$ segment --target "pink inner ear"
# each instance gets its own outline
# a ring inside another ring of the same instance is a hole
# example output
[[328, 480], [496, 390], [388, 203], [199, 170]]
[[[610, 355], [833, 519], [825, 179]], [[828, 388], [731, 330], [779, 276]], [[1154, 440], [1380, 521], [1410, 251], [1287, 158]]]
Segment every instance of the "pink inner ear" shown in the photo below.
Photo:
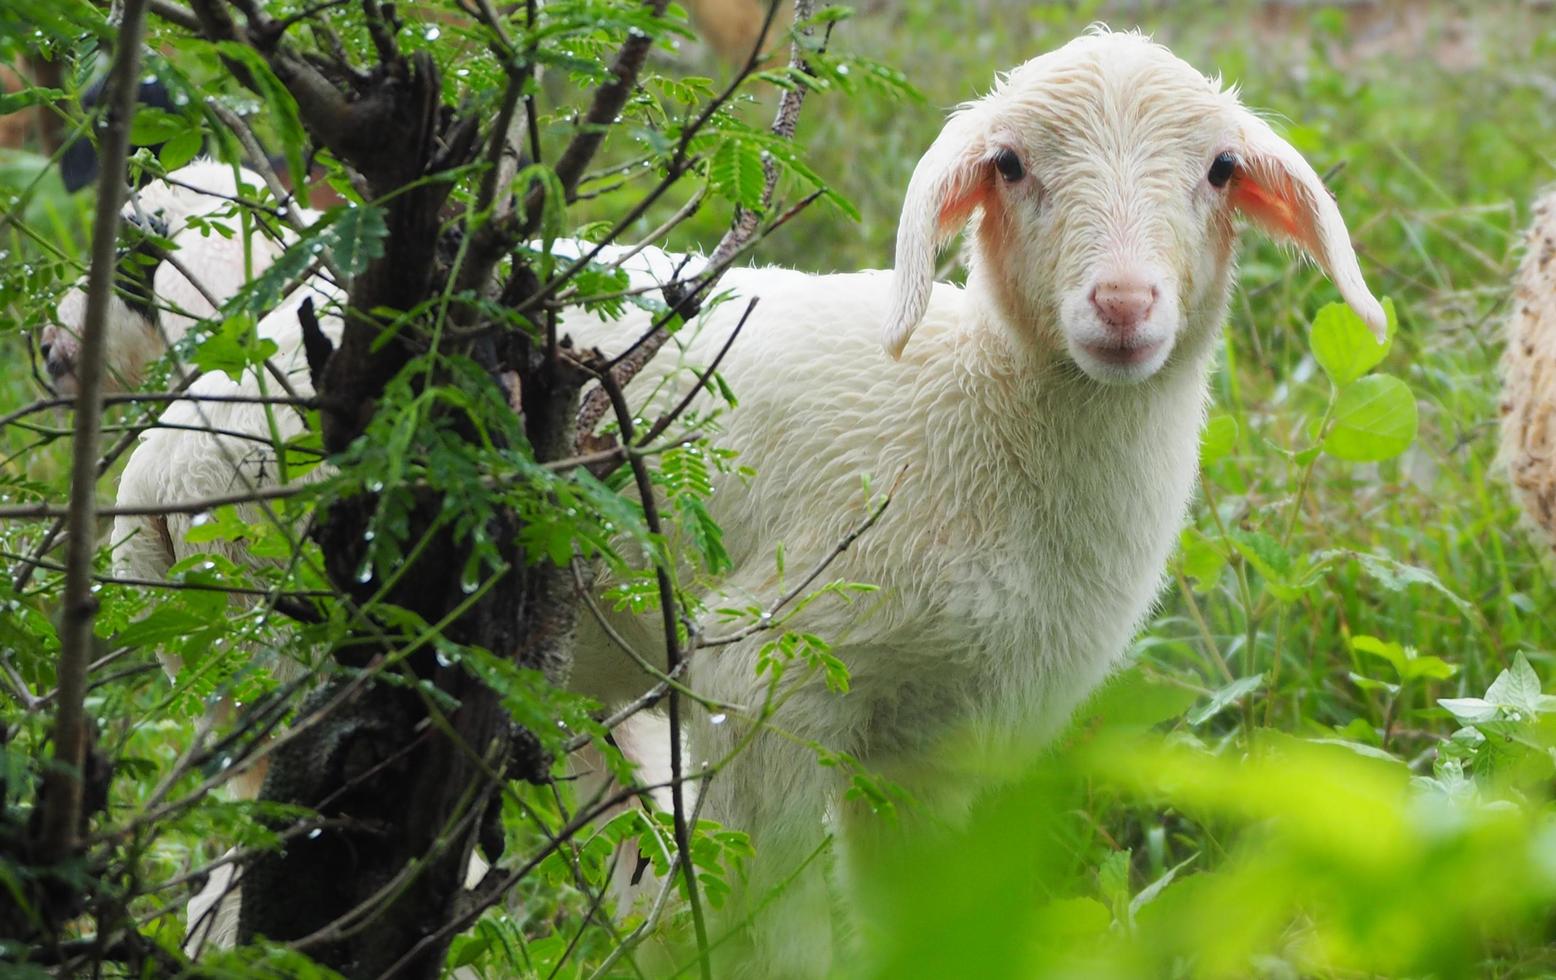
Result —
[[1310, 221], [1301, 217], [1312, 212], [1294, 197], [1302, 192], [1298, 185], [1274, 168], [1267, 168], [1264, 174], [1251, 173], [1251, 168], [1237, 174], [1230, 189], [1230, 199], [1234, 207], [1271, 232], [1287, 236], [1312, 252], [1318, 244]]
[[975, 166], [970, 174], [963, 175], [962, 181], [953, 179], [943, 198], [937, 217], [936, 226], [937, 237], [942, 241], [954, 235], [964, 227], [976, 207], [983, 206], [987, 209], [992, 197], [992, 185], [985, 167]]

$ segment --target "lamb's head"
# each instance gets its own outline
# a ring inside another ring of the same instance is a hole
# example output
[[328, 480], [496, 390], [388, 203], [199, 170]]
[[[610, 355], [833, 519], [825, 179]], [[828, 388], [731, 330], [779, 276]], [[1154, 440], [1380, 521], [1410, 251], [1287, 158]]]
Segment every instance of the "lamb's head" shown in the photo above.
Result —
[[[137, 191], [137, 198], [122, 211], [125, 246], [117, 253], [114, 296], [110, 297], [106, 323], [104, 388], [107, 392], [139, 388], [147, 365], [163, 355], [169, 343], [180, 341], [198, 322], [239, 292], [250, 274], [258, 275], [272, 263], [285, 246], [256, 232], [247, 235], [232, 200], [264, 185], [260, 177], [247, 170], [208, 160], [198, 160]], [[50, 388], [64, 395], [76, 392], [81, 328], [85, 321], [85, 277], [57, 303], [55, 319], [37, 333], [38, 351]], [[147, 232], [170, 242], [175, 262], [148, 240]], [[220, 234], [206, 224], [226, 229]], [[299, 211], [306, 221], [313, 213]]]
[[[115, 272], [115, 291], [109, 298], [105, 323], [103, 391], [112, 392], [137, 388], [147, 365], [166, 350], [153, 300], [156, 263], [141, 250], [131, 248], [120, 255]], [[74, 395], [78, 389], [77, 366], [79, 361], [81, 329], [86, 319], [87, 293], [83, 283], [69, 289], [56, 304], [55, 318], [38, 332], [37, 346], [48, 386], [59, 395]]]
[[970, 285], [989, 313], [1026, 341], [1063, 352], [1096, 381], [1127, 384], [1151, 377], [1180, 349], [1204, 348], [1223, 318], [1231, 279], [1236, 214], [1305, 250], [1332, 279], [1345, 299], [1376, 332], [1383, 330], [1384, 312], [1363, 281], [1343, 220], [1318, 176], [1299, 154], [1220, 85], [1140, 34], [1092, 32], [1005, 75], [990, 95], [959, 108], [919, 163], [910, 183], [899, 228], [892, 308], [883, 338], [888, 353], [898, 357], [927, 306], [937, 249], [976, 216]]

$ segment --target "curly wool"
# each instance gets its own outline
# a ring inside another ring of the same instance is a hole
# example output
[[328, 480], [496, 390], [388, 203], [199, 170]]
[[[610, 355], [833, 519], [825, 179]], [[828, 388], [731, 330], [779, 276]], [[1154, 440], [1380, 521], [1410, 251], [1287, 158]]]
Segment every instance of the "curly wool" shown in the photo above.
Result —
[[1533, 220], [1526, 234], [1524, 256], [1515, 278], [1512, 313], [1507, 324], [1506, 347], [1502, 362], [1501, 457], [1523, 513], [1556, 551], [1556, 189], [1543, 194], [1535, 203]]

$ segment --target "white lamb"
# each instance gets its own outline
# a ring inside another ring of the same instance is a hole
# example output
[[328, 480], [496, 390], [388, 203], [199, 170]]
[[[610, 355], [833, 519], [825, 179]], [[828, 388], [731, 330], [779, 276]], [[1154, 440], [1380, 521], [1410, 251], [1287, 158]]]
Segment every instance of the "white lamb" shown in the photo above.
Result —
[[[288, 394], [273, 374], [250, 369], [236, 382], [223, 372], [206, 373], [187, 389], [191, 399], [172, 402], [159, 419], [161, 426], [143, 432], [121, 475], [116, 506], [151, 508], [169, 503], [241, 494], [282, 482], [272, 436], [286, 442], [305, 432], [301, 407], [257, 402], [261, 396], [283, 398]], [[242, 543], [225, 541], [190, 544], [186, 538], [191, 527], [209, 515], [175, 513], [151, 516], [119, 516], [112, 531], [115, 574], [136, 579], [162, 579], [173, 564], [196, 554], [219, 553], [240, 562], [251, 561]], [[341, 331], [340, 317], [329, 310], [337, 292], [318, 280], [296, 290], [257, 324], [256, 333], [277, 343], [278, 350], [269, 360], [295, 394], [305, 399], [315, 394], [303, 346], [299, 308], [311, 299], [323, 331], [335, 343]], [[261, 520], [261, 504], [240, 506], [246, 520]], [[254, 401], [209, 401], [201, 397], [246, 398]], [[314, 467], [307, 478], [319, 478], [324, 473]]]
[[[260, 275], [284, 250], [286, 243], [256, 232], [244, 236], [233, 202], [245, 185], [256, 190], [264, 186], [262, 178], [245, 169], [210, 160], [198, 160], [137, 191], [137, 201], [128, 202], [122, 212], [127, 222], [145, 219], [165, 225], [157, 230], [174, 244], [174, 261], [157, 261], [149, 276], [150, 296], [137, 297], [117, 291], [109, 306], [105, 354], [104, 391], [122, 391], [138, 389], [147, 367], [202, 320], [216, 313], [215, 305], [229, 301], [250, 277]], [[39, 331], [38, 348], [51, 384], [62, 395], [74, 395], [81, 323], [85, 314], [85, 279], [63, 295], [57, 307], [57, 320]], [[145, 281], [147, 268], [133, 261], [121, 261], [120, 275], [126, 280]], [[228, 237], [190, 224], [203, 218], [228, 227], [235, 233]], [[177, 266], [182, 266], [196, 282], [191, 282]]]
[[[961, 107], [919, 163], [903, 206], [895, 271], [817, 277], [778, 269], [733, 270], [722, 285], [763, 300], [719, 369], [741, 399], [718, 438], [760, 471], [755, 481], [723, 480], [710, 502], [736, 569], [704, 598], [709, 609], [731, 605], [727, 595], [763, 605], [781, 591], [772, 553], [781, 541], [792, 573], [825, 557], [865, 514], [860, 477], [903, 482], [880, 522], [832, 564], [827, 575], [882, 586], [865, 604], [812, 603], [795, 626], [830, 638], [851, 672], [851, 691], [839, 697], [814, 678], [788, 688], [771, 725], [704, 785], [705, 815], [749, 832], [759, 853], [723, 918], [734, 925], [764, 902], [744, 964], [750, 973], [825, 976], [832, 951], [828, 896], [817, 860], [771, 896], [823, 843], [830, 811], [848, 838], [873, 834], [879, 821], [842, 801], [843, 781], [805, 746], [810, 740], [857, 757], [934, 810], [954, 815], [975, 791], [985, 763], [1042, 743], [1116, 664], [1159, 593], [1164, 565], [1191, 499], [1210, 363], [1232, 282], [1236, 213], [1305, 249], [1370, 325], [1382, 330], [1383, 312], [1364, 284], [1339, 211], [1310, 166], [1231, 93], [1140, 35], [1097, 32], [1013, 70], [989, 96]], [[153, 434], [132, 459], [120, 502], [181, 500], [235, 488], [233, 469], [191, 462], [216, 457], [177, 433]], [[763, 702], [758, 636], [696, 655], [689, 682], [710, 699], [751, 708]], [[643, 673], [585, 616], [576, 653], [574, 686], [613, 704], [642, 692]], [[692, 762], [719, 764], [750, 730], [750, 712], [693, 716]], [[578, 344], [619, 350], [642, 332], [646, 314], [607, 324], [581, 313], [563, 323]], [[968, 287], [932, 283], [935, 250], [975, 218]], [[709, 363], [745, 305], [730, 302], [707, 314], [686, 344], [685, 360]], [[134, 537], [152, 562], [176, 559], [183, 526], [138, 524]], [[615, 627], [647, 651], [655, 648], [657, 621], [620, 618]], [[628, 394], [648, 393], [674, 366], [666, 352]]]
[[[829, 906], [819, 860], [782, 885], [823, 843], [830, 811], [847, 839], [871, 835], [882, 821], [843, 799], [844, 777], [817, 762], [808, 741], [853, 755], [937, 813], [955, 815], [979, 788], [978, 772], [1048, 740], [1115, 665], [1152, 607], [1193, 491], [1212, 353], [1228, 306], [1238, 214], [1307, 252], [1372, 328], [1382, 330], [1383, 312], [1365, 285], [1338, 209], [1312, 168], [1232, 93], [1141, 35], [1097, 30], [1002, 76], [988, 96], [961, 106], [917, 165], [902, 211], [894, 271], [816, 277], [777, 269], [733, 270], [721, 284], [762, 300], [720, 368], [740, 400], [719, 437], [760, 475], [722, 481], [709, 503], [736, 568], [705, 606], [764, 605], [782, 591], [773, 555], [781, 541], [791, 576], [824, 558], [866, 514], [860, 476], [902, 485], [879, 523], [834, 562], [826, 577], [879, 584], [881, 592], [858, 603], [816, 602], [796, 626], [830, 639], [851, 673], [851, 690], [840, 697], [814, 676], [788, 689], [771, 725], [704, 785], [704, 815], [750, 833], [758, 855], [722, 919], [736, 925], [765, 901], [738, 970], [771, 976], [824, 977], [832, 952]], [[757, 654], [770, 633], [696, 655], [690, 684], [706, 697], [754, 709], [764, 701]], [[640, 690], [643, 674], [586, 618], [576, 651], [575, 686], [612, 704]], [[692, 760], [717, 766], [750, 731], [750, 712], [692, 717]], [[618, 351], [645, 326], [640, 316], [605, 325], [577, 316], [564, 324], [579, 345]], [[973, 221], [967, 288], [932, 282], [936, 249]], [[736, 301], [706, 315], [685, 356], [708, 363], [746, 304]], [[657, 618], [629, 619], [615, 625], [647, 651], [660, 647]], [[671, 365], [665, 356], [627, 392], [647, 393]]]

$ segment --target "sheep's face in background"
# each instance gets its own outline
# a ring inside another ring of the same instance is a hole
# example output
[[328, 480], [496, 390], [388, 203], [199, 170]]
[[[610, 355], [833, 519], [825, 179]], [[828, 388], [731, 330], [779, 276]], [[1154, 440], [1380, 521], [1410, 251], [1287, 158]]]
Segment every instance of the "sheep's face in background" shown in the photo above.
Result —
[[[108, 393], [126, 390], [138, 384], [148, 363], [161, 356], [166, 346], [147, 309], [126, 303], [120, 295], [110, 297], [105, 336], [103, 392]], [[47, 385], [58, 395], [73, 396], [78, 390], [77, 366], [80, 352], [80, 329], [85, 320], [86, 292], [77, 286], [68, 291], [56, 307], [56, 322], [46, 325], [38, 332], [37, 345]]]
[[[238, 219], [231, 200], [239, 195], [256, 196], [252, 189], [264, 186], [261, 178], [250, 171], [202, 158], [135, 192], [136, 200], [123, 209], [127, 238], [116, 259], [114, 294], [109, 301], [105, 337], [104, 391], [112, 392], [139, 388], [148, 365], [222, 304], [236, 295], [250, 277], [262, 273], [284, 249], [284, 245]], [[78, 389], [77, 369], [81, 330], [85, 321], [86, 277], [57, 303], [55, 322], [43, 326], [37, 335], [37, 351], [45, 375], [44, 382], [59, 395], [73, 395]], [[136, 236], [127, 226], [142, 225], [157, 238], [170, 242], [169, 251], [178, 254], [178, 262], [166, 262], [164, 253], [143, 234]], [[229, 229], [225, 235], [206, 226], [207, 222]], [[311, 220], [313, 212], [299, 211], [304, 220]]]
[[1103, 383], [1133, 383], [1149, 378], [1171, 362], [1175, 351], [1205, 349], [1223, 317], [1231, 276], [1235, 215], [1241, 213], [1277, 236], [1293, 240], [1313, 255], [1360, 314], [1381, 331], [1383, 312], [1364, 285], [1339, 212], [1307, 162], [1222, 86], [1140, 35], [1092, 33], [1010, 72], [989, 96], [961, 107], [917, 166], [905, 203], [898, 241], [895, 305], [887, 325], [886, 349], [898, 355], [924, 309], [935, 250], [971, 220], [976, 221], [971, 274], [996, 315], [1022, 340], [1063, 353], [1091, 378]]

